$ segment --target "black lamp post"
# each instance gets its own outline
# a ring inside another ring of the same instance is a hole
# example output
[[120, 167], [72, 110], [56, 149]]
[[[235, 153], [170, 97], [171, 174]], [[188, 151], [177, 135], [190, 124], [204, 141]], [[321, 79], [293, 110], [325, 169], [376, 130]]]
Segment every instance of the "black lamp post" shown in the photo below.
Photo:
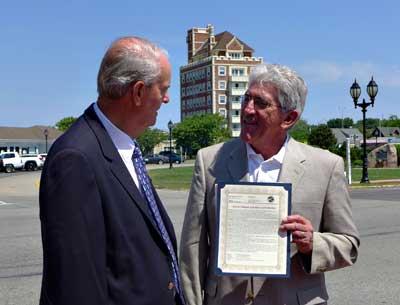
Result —
[[43, 133], [45, 137], [45, 152], [48, 153], [48, 129], [44, 129]]
[[169, 158], [169, 165], [170, 165], [169, 167], [171, 170], [172, 166], [172, 131], [173, 123], [171, 120], [168, 122], [169, 134], [169, 151], [170, 149]]
[[374, 101], [376, 96], [378, 92], [378, 87], [372, 76], [370, 81], [367, 86], [367, 92], [370, 98], [370, 102], [366, 102], [364, 97], [362, 103], [358, 103], [358, 99], [361, 94], [361, 88], [355, 80], [350, 89], [350, 94], [353, 98], [355, 109], [358, 106], [362, 108], [363, 116], [363, 144], [364, 142], [363, 149], [363, 168], [362, 177], [360, 183], [369, 183], [368, 172], [368, 160], [366, 150], [366, 117], [367, 107], [371, 105], [374, 106]]

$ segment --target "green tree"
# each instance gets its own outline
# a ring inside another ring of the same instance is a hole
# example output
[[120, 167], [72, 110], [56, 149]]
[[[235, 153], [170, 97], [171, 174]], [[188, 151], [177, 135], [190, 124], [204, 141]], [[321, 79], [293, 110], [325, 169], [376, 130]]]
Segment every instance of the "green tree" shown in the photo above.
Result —
[[346, 117], [343, 120], [343, 128], [349, 128], [354, 126], [354, 122], [352, 118]]
[[[366, 124], [366, 129], [373, 129], [378, 126], [379, 126], [379, 118], [366, 118], [365, 122]], [[356, 128], [358, 128], [362, 133], [363, 127], [363, 125], [362, 120], [358, 120], [355, 124]]]
[[309, 132], [310, 128], [306, 120], [300, 119], [296, 124], [296, 125], [291, 128], [289, 132], [290, 135], [296, 140], [304, 143], [307, 142]]
[[60, 120], [55, 124], [56, 128], [60, 130], [61, 131], [66, 131], [77, 119], [77, 118], [70, 116], [71, 117], [66, 117]]
[[168, 137], [167, 133], [159, 129], [153, 128], [147, 128], [137, 139], [137, 140], [141, 148], [142, 152], [144, 155], [152, 153], [155, 146], [161, 142], [167, 139]]
[[327, 121], [327, 126], [330, 128], [341, 128], [342, 126], [342, 119], [340, 118], [333, 118], [335, 119], [331, 119]]
[[334, 135], [328, 126], [324, 124], [322, 124], [313, 129], [312, 129], [310, 134], [308, 138], [308, 142], [310, 145], [317, 146], [324, 149], [333, 149], [333, 151], [336, 144], [336, 139]]
[[382, 120], [381, 125], [381, 126], [386, 127], [400, 127], [400, 117], [399, 119], [397, 115], [392, 115], [387, 119]]
[[349, 128], [353, 126], [354, 124], [353, 119], [352, 119], [348, 117], [344, 118], [337, 118], [331, 119], [327, 121], [327, 126], [330, 128]]
[[180, 146], [191, 156], [195, 155], [199, 149], [214, 144], [225, 141], [230, 138], [230, 132], [225, 126], [226, 123], [224, 118], [218, 114], [205, 114], [201, 115], [197, 115], [186, 118], [175, 126], [172, 132], [177, 146]]

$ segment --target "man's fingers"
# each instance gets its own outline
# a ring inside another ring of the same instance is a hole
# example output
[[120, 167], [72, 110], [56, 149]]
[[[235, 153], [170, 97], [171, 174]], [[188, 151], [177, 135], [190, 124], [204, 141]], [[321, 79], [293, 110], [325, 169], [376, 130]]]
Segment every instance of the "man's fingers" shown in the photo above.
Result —
[[292, 231], [308, 231], [307, 226], [303, 224], [295, 223], [288, 223], [280, 226], [281, 230]]

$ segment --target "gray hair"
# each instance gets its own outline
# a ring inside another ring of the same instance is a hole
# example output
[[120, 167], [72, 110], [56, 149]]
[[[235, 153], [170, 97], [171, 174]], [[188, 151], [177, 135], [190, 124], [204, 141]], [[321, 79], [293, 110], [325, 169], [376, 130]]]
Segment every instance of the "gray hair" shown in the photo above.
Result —
[[292, 110], [298, 111], [300, 117], [304, 109], [307, 93], [307, 86], [305, 82], [296, 72], [285, 66], [274, 64], [261, 64], [254, 67], [249, 76], [249, 86], [256, 84], [263, 86], [269, 84], [278, 89], [279, 95], [279, 101], [284, 112]]
[[97, 90], [100, 97], [106, 97], [112, 99], [116, 99], [120, 98], [126, 94], [131, 84], [137, 81], [141, 80], [148, 86], [156, 82], [159, 77], [161, 72], [159, 59], [162, 54], [167, 56], [167, 52], [144, 38], [133, 37], [124, 37], [116, 40], [108, 49], [103, 59], [98, 73], [97, 84]]

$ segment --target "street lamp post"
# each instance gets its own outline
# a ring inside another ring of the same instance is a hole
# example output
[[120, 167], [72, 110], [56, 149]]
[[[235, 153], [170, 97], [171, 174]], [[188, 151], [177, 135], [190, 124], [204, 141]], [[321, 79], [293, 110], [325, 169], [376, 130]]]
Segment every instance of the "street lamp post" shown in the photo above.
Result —
[[366, 150], [366, 117], [367, 107], [371, 105], [374, 106], [374, 101], [376, 96], [378, 92], [378, 87], [372, 76], [370, 81], [367, 86], [367, 92], [370, 98], [370, 102], [366, 102], [363, 97], [362, 103], [358, 103], [358, 99], [361, 94], [361, 88], [355, 80], [350, 89], [350, 94], [353, 99], [354, 105], [356, 109], [358, 106], [362, 108], [363, 118], [363, 168], [362, 177], [360, 183], [369, 183], [368, 172], [368, 160]]
[[45, 138], [45, 152], [48, 153], [48, 130], [47, 128], [43, 131]]
[[168, 122], [169, 134], [169, 151], [170, 149], [169, 158], [169, 166], [170, 164], [169, 168], [172, 169], [172, 132], [173, 122], [171, 120]]

